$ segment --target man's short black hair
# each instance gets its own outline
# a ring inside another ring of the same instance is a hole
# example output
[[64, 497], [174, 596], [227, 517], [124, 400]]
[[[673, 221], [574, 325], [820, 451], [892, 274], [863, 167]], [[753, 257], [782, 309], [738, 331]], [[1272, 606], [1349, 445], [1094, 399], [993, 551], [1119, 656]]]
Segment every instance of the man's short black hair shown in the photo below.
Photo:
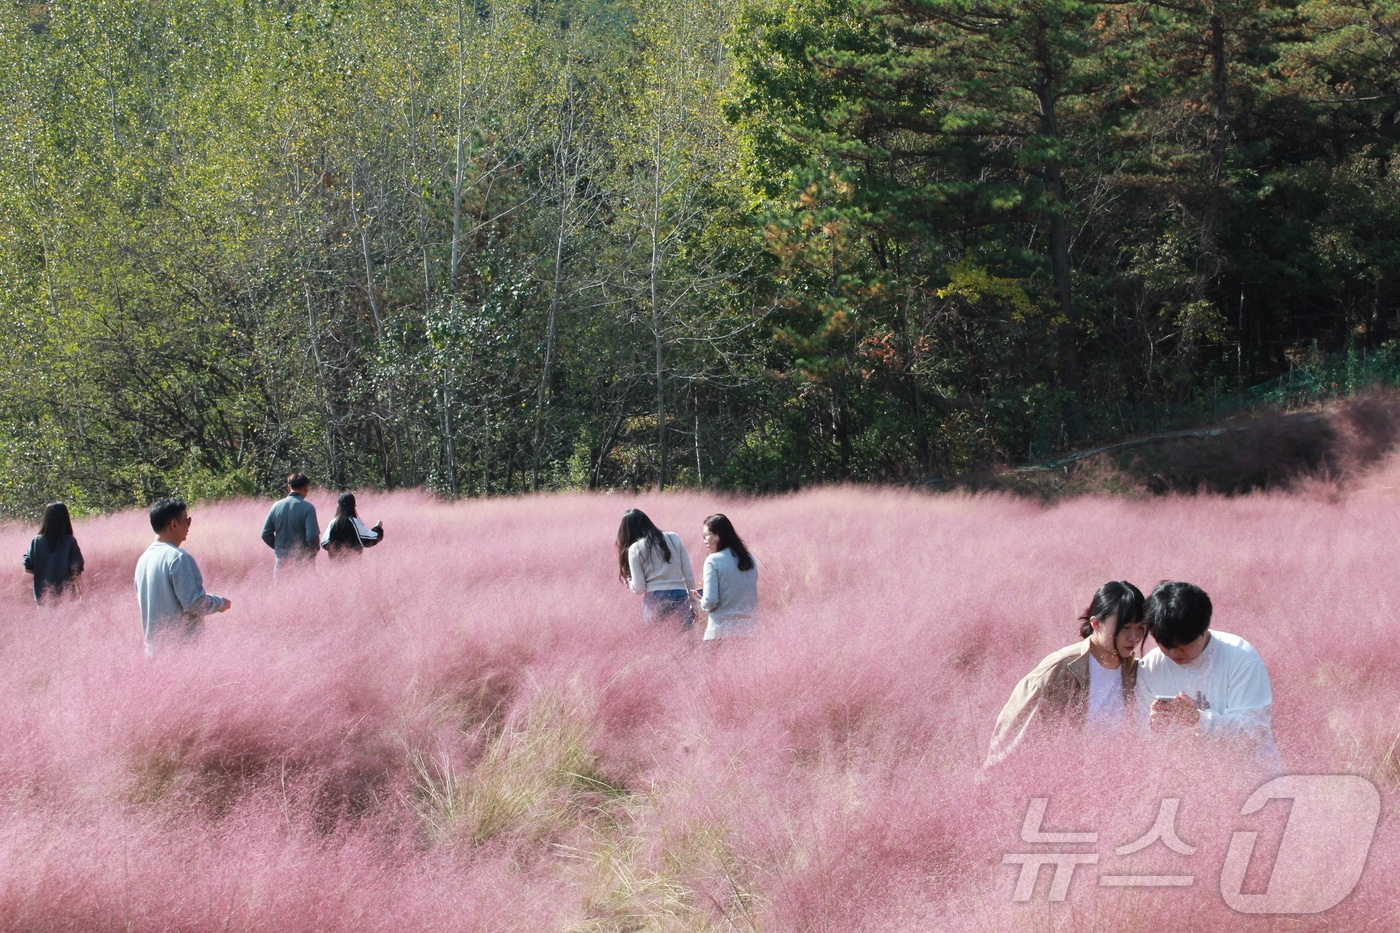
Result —
[[149, 514], [150, 520], [153, 530], [158, 534], [164, 532], [171, 522], [187, 511], [187, 505], [183, 499], [175, 497], [160, 500], [151, 507]]
[[1160, 647], [1171, 649], [1191, 643], [1203, 635], [1209, 628], [1213, 610], [1210, 598], [1200, 587], [1190, 583], [1165, 581], [1158, 584], [1148, 599], [1144, 608], [1144, 619], [1148, 632]]
[[310, 482], [309, 478], [299, 472], [293, 472], [287, 478], [287, 485], [290, 489], [297, 490], [308, 489]]

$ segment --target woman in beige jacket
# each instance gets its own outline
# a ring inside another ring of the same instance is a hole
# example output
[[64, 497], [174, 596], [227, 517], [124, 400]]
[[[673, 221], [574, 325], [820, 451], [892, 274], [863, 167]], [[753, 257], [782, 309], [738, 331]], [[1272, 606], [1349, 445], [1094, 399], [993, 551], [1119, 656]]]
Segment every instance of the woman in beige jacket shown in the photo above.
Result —
[[1080, 619], [1080, 641], [1048, 656], [1018, 683], [996, 722], [985, 767], [991, 767], [1008, 757], [1022, 742], [1055, 726], [1108, 731], [1130, 727], [1137, 670], [1136, 650], [1146, 636], [1143, 620], [1144, 597], [1140, 590], [1128, 581], [1111, 581], [1102, 585]]

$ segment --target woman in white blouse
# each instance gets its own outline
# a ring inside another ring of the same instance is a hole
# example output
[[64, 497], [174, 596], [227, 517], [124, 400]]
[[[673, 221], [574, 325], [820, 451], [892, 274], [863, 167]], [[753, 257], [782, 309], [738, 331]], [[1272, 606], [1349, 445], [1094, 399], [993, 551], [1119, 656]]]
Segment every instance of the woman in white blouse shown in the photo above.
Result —
[[702, 538], [708, 552], [703, 569], [703, 588], [697, 593], [701, 598], [701, 607], [709, 616], [704, 635], [704, 641], [754, 634], [757, 622], [757, 568], [753, 557], [725, 514], [714, 514], [705, 519], [702, 528]]
[[641, 510], [631, 509], [624, 514], [616, 538], [620, 577], [632, 592], [643, 594], [643, 620], [648, 623], [673, 622], [686, 631], [693, 627], [695, 615], [690, 595], [694, 587], [694, 578], [688, 554], [679, 536], [673, 532], [662, 532]]

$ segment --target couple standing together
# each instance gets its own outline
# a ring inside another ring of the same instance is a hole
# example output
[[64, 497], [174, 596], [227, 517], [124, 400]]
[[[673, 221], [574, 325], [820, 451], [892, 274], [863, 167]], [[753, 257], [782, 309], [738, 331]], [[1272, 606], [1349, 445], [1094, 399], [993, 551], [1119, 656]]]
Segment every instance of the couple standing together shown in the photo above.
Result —
[[616, 538], [620, 577], [632, 592], [643, 594], [643, 617], [647, 623], [673, 622], [688, 631], [695, 622], [695, 599], [709, 616], [703, 637], [706, 642], [753, 634], [757, 620], [757, 568], [753, 557], [727, 517], [717, 513], [703, 520], [701, 538], [706, 551], [701, 587], [697, 589], [688, 554], [679, 534], [661, 531], [643, 512], [634, 508], [624, 514]]
[[[1102, 585], [1081, 617], [1081, 641], [1051, 654], [1019, 682], [997, 720], [985, 766], [992, 766], [1008, 757], [1024, 741], [1058, 726], [1108, 734], [1132, 728], [1144, 733], [1171, 734], [1234, 745], [1263, 770], [1278, 773], [1281, 769], [1271, 730], [1272, 692], [1268, 674], [1258, 653], [1245, 639], [1211, 629], [1212, 603], [1199, 586], [1183, 582], [1161, 582], [1146, 600], [1134, 584], [1113, 580]], [[1150, 634], [1158, 646], [1139, 659], [1139, 649]]]
[[334, 559], [358, 555], [365, 548], [378, 544], [383, 539], [383, 522], [368, 529], [358, 515], [355, 497], [351, 492], [342, 493], [338, 498], [336, 515], [322, 536], [320, 532], [315, 507], [305, 499], [310, 487], [310, 479], [297, 471], [287, 477], [287, 495], [272, 506], [267, 515], [261, 536], [265, 544], [275, 552], [274, 574], [285, 564], [314, 561], [319, 548], [327, 550], [329, 556]]

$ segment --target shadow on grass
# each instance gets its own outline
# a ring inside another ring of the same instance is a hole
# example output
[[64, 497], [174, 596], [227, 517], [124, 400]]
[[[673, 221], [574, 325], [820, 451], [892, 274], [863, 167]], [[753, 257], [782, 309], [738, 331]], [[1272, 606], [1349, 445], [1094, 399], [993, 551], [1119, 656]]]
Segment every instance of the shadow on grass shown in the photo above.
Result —
[[1232, 495], [1263, 491], [1286, 491], [1321, 483], [1342, 489], [1387, 457], [1400, 439], [1400, 392], [1379, 392], [1350, 399], [1329, 408], [1298, 412], [1270, 412], [1232, 419], [1213, 427], [1141, 438], [1074, 455], [1052, 464], [998, 472], [988, 471], [962, 478], [952, 485], [974, 491], [998, 490], [1050, 499], [1089, 494], [1154, 495], [1203, 492]]

